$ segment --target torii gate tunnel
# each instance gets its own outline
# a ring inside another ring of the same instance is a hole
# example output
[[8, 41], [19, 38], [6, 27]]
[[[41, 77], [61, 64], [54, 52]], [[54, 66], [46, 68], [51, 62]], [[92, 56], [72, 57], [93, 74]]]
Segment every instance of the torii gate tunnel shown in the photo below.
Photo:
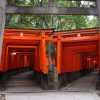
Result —
[[[97, 28], [94, 28], [90, 29], [78, 30], [68, 31], [64, 31], [56, 32], [52, 29], [42, 30], [32, 30], [12, 29], [5, 29], [3, 42], [2, 53], [2, 57], [0, 67], [0, 75], [1, 81], [5, 74], [6, 74], [12, 71], [24, 68], [31, 68], [34, 72], [34, 79], [38, 80], [41, 84], [43, 88], [49, 88], [50, 82], [49, 77], [50, 75], [54, 75], [53, 82], [53, 89], [55, 86], [59, 87], [64, 83], [69, 81], [77, 76], [82, 75], [91, 71], [98, 65], [99, 65], [98, 70], [100, 72], [99, 52], [98, 43], [99, 45], [99, 37], [98, 30]], [[50, 41], [52, 44], [56, 45], [56, 56], [55, 56], [52, 54], [49, 55], [47, 52], [46, 47]], [[54, 68], [53, 67], [51, 71], [49, 71], [49, 61]]]

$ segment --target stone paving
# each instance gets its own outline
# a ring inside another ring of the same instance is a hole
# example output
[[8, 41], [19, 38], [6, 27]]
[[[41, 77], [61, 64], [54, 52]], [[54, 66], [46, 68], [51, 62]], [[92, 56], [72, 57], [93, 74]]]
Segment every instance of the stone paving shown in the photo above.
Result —
[[100, 92], [96, 91], [96, 86], [98, 79], [97, 73], [95, 72], [91, 73], [86, 76], [82, 77], [79, 79], [74, 81], [68, 85], [67, 85], [58, 91], [45, 91], [40, 88], [42, 87], [39, 87], [36, 83], [32, 81], [29, 77], [31, 75], [33, 75], [29, 73], [31, 72], [26, 72], [28, 73], [23, 73], [12, 77], [10, 81], [8, 83], [7, 88], [5, 92], [5, 95], [1, 95], [1, 96], [0, 100], [100, 100], [100, 97], [98, 93], [100, 93]]
[[0, 95], [0, 100], [5, 100], [5, 95], [3, 94]]
[[23, 94], [7, 94], [6, 96], [6, 100], [100, 100], [99, 96], [95, 93], [81, 93], [77, 92], [79, 93], [73, 92], [51, 92], [49, 93], [31, 93], [27, 94], [29, 93]]
[[97, 72], [93, 72], [85, 76], [80, 78], [81, 79], [76, 80], [68, 85], [61, 89], [61, 91], [74, 92], [96, 92], [96, 85], [98, 81], [98, 76]]
[[39, 92], [43, 91], [41, 87], [35, 82], [34, 83], [33, 79], [32, 75], [33, 77], [33, 72], [25, 72], [20, 74], [10, 77], [12, 78], [8, 81], [7, 86], [5, 92], [8, 92], [6, 93], [11, 92]]

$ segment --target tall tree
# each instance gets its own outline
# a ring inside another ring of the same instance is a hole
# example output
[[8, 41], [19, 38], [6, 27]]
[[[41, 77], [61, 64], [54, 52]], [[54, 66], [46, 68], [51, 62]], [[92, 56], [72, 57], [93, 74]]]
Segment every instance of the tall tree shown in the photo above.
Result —
[[[55, 30], [63, 30], [80, 29], [87, 28], [96, 27], [98, 26], [97, 22], [97, 18], [96, 17], [92, 17], [92, 21], [91, 19], [90, 21], [88, 16], [78, 15], [14, 15], [10, 14], [12, 15], [7, 15], [6, 26], [6, 27], [19, 28], [33, 28], [33, 29], [35, 28], [42, 29], [55, 28]], [[48, 2], [48, 0], [8, 0], [8, 4], [10, 5], [19, 6], [47, 6]], [[85, 7], [83, 6], [89, 7], [89, 5], [91, 5], [95, 6], [96, 5], [92, 2], [88, 2], [87, 0], [87, 2], [75, 1], [69, 0], [71, 1], [63, 0], [58, 0], [58, 1], [57, 5], [63, 7], [61, 6], [68, 7], [75, 7], [73, 6], [80, 7]], [[87, 4], [88, 3], [88, 6]]]

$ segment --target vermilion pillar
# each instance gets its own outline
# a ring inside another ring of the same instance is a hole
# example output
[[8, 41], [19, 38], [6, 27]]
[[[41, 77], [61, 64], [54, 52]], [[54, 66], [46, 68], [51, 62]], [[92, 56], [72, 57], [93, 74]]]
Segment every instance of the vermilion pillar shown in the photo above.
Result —
[[47, 64], [46, 53], [46, 47], [45, 38], [45, 34], [46, 33], [42, 32], [42, 39], [40, 43], [40, 61], [41, 71], [45, 74], [49, 73], [48, 72]]
[[29, 67], [29, 62], [28, 61], [27, 54], [24, 54], [24, 67]]
[[57, 69], [59, 75], [61, 73], [62, 63], [62, 45], [60, 39], [60, 34], [59, 37], [57, 44]]

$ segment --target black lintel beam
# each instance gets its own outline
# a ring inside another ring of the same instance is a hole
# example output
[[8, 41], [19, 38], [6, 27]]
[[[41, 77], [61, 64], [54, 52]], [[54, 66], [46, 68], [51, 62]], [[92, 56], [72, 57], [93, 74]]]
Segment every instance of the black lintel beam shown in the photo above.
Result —
[[97, 15], [98, 13], [98, 12], [97, 8], [78, 8], [74, 7], [72, 8], [58, 7], [21, 7], [7, 6], [6, 10], [6, 14], [48, 14], [61, 15], [61, 14], [68, 15]]

